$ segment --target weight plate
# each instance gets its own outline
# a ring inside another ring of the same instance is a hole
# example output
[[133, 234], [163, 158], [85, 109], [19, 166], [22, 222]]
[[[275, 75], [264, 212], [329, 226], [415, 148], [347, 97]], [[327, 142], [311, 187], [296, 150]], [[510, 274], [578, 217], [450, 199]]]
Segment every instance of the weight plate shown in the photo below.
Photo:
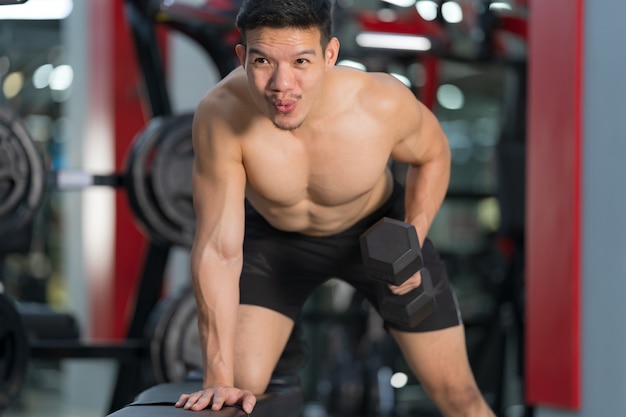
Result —
[[173, 126], [166, 139], [161, 142], [157, 153], [153, 161], [152, 177], [152, 183], [156, 199], [160, 207], [168, 219], [173, 223], [178, 225], [184, 230], [192, 232], [195, 228], [195, 214], [193, 206], [191, 181], [194, 155], [191, 137], [191, 124], [181, 124]]
[[0, 294], [0, 410], [6, 407], [15, 396], [19, 393], [24, 381], [28, 359], [28, 342], [25, 330], [23, 326], [21, 318], [15, 307], [14, 302], [3, 294]]
[[0, 106], [0, 235], [4, 235], [17, 230], [31, 220], [36, 212], [43, 196], [45, 175], [43, 160], [23, 121], [9, 108]]
[[146, 128], [134, 139], [126, 166], [126, 179], [129, 201], [137, 219], [152, 238], [181, 246], [192, 247], [195, 229], [195, 215], [193, 209], [191, 191], [191, 176], [193, 160], [193, 152], [191, 134], [193, 114], [157, 117], [148, 122]]
[[150, 357], [153, 371], [157, 382], [162, 383], [184, 381], [190, 372], [202, 369], [202, 361], [201, 344], [197, 324], [197, 313], [194, 295], [191, 286], [186, 288], [162, 301], [152, 316], [148, 336], [150, 340]]

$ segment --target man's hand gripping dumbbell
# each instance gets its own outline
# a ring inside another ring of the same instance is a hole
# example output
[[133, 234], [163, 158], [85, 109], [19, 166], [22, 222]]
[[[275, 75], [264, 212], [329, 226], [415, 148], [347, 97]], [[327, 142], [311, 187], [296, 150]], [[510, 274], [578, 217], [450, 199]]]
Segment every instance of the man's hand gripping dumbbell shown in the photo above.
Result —
[[363, 261], [370, 277], [394, 286], [400, 286], [409, 278], [419, 271], [421, 276], [421, 282], [420, 286], [401, 295], [394, 294], [388, 287], [380, 296], [380, 314], [386, 320], [405, 326], [413, 327], [426, 318], [435, 309], [434, 291], [428, 269], [424, 267], [422, 255], [416, 230], [412, 225], [390, 218], [383, 218], [361, 235], [360, 242]]

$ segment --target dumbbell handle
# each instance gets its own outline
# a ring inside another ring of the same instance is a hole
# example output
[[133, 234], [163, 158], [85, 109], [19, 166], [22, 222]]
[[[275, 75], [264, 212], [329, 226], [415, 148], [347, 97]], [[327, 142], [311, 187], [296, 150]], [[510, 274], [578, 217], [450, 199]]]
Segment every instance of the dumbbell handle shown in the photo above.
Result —
[[423, 262], [420, 256], [420, 259], [415, 261], [416, 265], [420, 265], [413, 268], [408, 268], [402, 269], [398, 274], [385, 273], [378, 270], [372, 269], [368, 269], [368, 275], [372, 278], [386, 283], [391, 285], [398, 286], [402, 285], [404, 282], [414, 275], [423, 268]]
[[[385, 319], [409, 327], [414, 327], [431, 314], [435, 309], [434, 291], [430, 274], [427, 268], [421, 268], [420, 273], [422, 278], [420, 286], [400, 295], [394, 294], [387, 288], [384, 294], [381, 295], [380, 302], [381, 313]], [[406, 314], [409, 309], [412, 314]]]

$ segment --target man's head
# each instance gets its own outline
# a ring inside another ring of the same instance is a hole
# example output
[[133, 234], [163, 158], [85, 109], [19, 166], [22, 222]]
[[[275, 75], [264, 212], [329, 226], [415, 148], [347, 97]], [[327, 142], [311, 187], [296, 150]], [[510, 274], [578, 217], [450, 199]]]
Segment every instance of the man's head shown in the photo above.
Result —
[[331, 3], [327, 0], [244, 0], [237, 21], [237, 25], [242, 34], [243, 44], [237, 45], [236, 52], [247, 75], [249, 91], [252, 99], [262, 113], [270, 119], [276, 127], [282, 130], [295, 130], [303, 124], [305, 119], [321, 107], [319, 98], [324, 95], [326, 74], [335, 64], [339, 48], [339, 41], [331, 36]]

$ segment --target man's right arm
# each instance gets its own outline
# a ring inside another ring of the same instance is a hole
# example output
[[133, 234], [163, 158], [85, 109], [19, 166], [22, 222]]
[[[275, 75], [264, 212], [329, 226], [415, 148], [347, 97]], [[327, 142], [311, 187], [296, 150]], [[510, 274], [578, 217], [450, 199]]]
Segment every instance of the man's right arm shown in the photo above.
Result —
[[244, 206], [246, 176], [243, 164], [240, 143], [229, 127], [225, 117], [219, 117], [220, 111], [215, 99], [205, 98], [199, 105], [194, 118], [193, 131], [194, 158], [193, 177], [193, 194], [196, 217], [196, 233], [190, 259], [191, 271], [198, 312], [198, 322], [200, 337], [203, 348], [204, 376], [203, 390], [185, 397], [184, 404], [176, 405], [196, 410], [205, 408], [210, 405], [216, 410], [224, 404], [241, 404], [246, 401], [254, 405], [252, 394], [234, 389], [234, 347], [237, 322], [237, 310], [239, 302], [239, 279], [242, 266], [244, 226], [245, 219]]

